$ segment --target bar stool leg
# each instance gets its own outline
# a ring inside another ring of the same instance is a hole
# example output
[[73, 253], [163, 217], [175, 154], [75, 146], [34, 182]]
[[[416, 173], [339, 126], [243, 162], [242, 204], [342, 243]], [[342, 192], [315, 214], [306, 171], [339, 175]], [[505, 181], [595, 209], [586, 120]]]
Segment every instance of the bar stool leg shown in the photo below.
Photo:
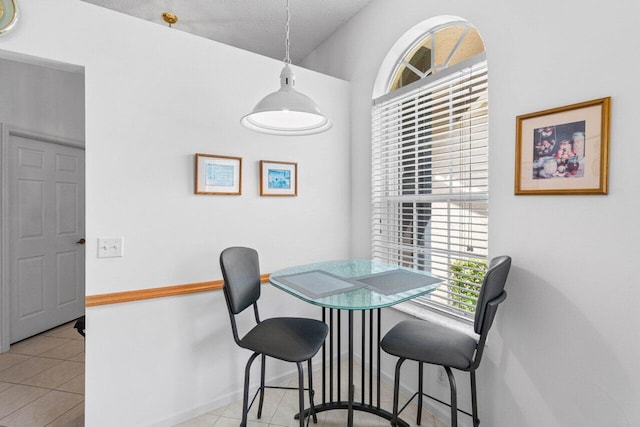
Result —
[[470, 371], [471, 381], [471, 387], [472, 407], [473, 427], [478, 427], [480, 423], [478, 416], [477, 401], [477, 397], [476, 380], [475, 371]]
[[299, 392], [299, 423], [300, 427], [304, 427], [304, 422], [305, 418], [304, 413], [304, 383], [303, 368], [301, 362], [296, 363], [298, 370]]
[[313, 422], [317, 424], [317, 417], [314, 402], [314, 395], [315, 393], [313, 387], [313, 381], [312, 377], [313, 375], [312, 366], [312, 362], [310, 358], [307, 362], [308, 362], [308, 374], [309, 378], [308, 383], [309, 392], [310, 412], [313, 418]]
[[263, 354], [261, 358], [261, 373], [260, 394], [259, 405], [258, 409], [257, 418], [260, 419], [261, 417], [263, 405], [264, 398], [265, 384], [265, 374], [266, 356]]
[[416, 420], [417, 425], [421, 425], [421, 419], [423, 403], [423, 398], [422, 400], [423, 392], [423, 362], [419, 362], [418, 386], [418, 400], [417, 421]]
[[397, 426], [398, 413], [399, 397], [399, 390], [400, 376], [401, 366], [405, 359], [400, 357], [396, 365], [395, 373], [394, 386], [393, 409], [393, 415], [391, 421], [391, 426]]
[[451, 401], [451, 427], [457, 427], [457, 391], [456, 387], [455, 378], [450, 368], [446, 366], [444, 368], [448, 376], [449, 381], [450, 385]]
[[244, 386], [243, 406], [242, 415], [241, 427], [246, 427], [247, 425], [248, 406], [249, 392], [249, 381], [251, 365], [255, 359], [260, 353], [254, 353], [249, 359], [246, 365], [245, 371]]

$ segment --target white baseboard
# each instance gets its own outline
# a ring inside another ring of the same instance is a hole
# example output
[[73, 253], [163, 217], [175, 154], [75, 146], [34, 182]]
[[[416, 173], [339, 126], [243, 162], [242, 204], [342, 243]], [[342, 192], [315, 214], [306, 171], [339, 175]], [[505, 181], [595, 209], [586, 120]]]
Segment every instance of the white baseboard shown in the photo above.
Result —
[[[170, 427], [182, 422], [186, 421], [227, 405], [233, 402], [241, 400], [243, 396], [243, 390], [238, 390], [219, 397], [207, 403], [186, 410], [165, 419], [150, 423], [149, 427]], [[297, 377], [297, 369], [293, 369], [283, 374], [275, 377], [265, 379], [266, 384], [279, 384], [283, 382], [288, 381]], [[259, 384], [253, 381], [250, 385], [250, 390], [259, 388]]]

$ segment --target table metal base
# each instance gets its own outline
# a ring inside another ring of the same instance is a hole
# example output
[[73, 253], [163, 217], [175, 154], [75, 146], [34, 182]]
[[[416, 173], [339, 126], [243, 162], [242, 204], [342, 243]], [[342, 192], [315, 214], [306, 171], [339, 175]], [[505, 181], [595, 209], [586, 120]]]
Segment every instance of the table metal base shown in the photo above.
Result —
[[[338, 409], [347, 410], [347, 427], [353, 427], [353, 411], [360, 411], [370, 413], [388, 420], [392, 420], [392, 413], [380, 407], [380, 395], [381, 391], [380, 372], [381, 309], [367, 310], [361, 310], [361, 353], [362, 357], [361, 372], [360, 396], [355, 396], [354, 373], [354, 337], [353, 333], [354, 325], [354, 310], [345, 310], [329, 309], [322, 307], [322, 320], [330, 326], [329, 335], [322, 348], [322, 402], [314, 406], [316, 412]], [[341, 395], [341, 324], [343, 310], [348, 312], [348, 374], [349, 394], [344, 401]], [[396, 426], [409, 427], [408, 423], [399, 418]], [[305, 410], [304, 415], [308, 416], [311, 408]], [[374, 368], [374, 353], [376, 363]], [[299, 417], [298, 413], [295, 418]]]
[[[352, 405], [352, 411], [358, 411], [367, 412], [389, 420], [392, 420], [392, 413], [378, 407], [368, 405], [355, 402]], [[340, 409], [344, 410], [349, 408], [350, 403], [346, 401], [337, 402], [315, 405], [316, 414], [324, 411]], [[409, 424], [402, 419], [398, 418], [396, 425], [400, 427], [409, 427]], [[305, 417], [310, 416], [310, 409], [306, 409], [304, 412]], [[296, 414], [294, 418], [299, 420], [299, 414]], [[347, 423], [348, 426], [353, 426], [353, 419], [350, 424]]]

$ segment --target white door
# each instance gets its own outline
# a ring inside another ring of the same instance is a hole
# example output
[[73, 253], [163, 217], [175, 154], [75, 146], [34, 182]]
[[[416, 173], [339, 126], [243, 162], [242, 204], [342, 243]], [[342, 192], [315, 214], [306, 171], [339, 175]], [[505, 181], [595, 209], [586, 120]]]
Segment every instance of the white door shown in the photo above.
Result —
[[6, 152], [9, 238], [8, 250], [10, 307], [10, 342], [13, 343], [82, 316], [85, 304], [84, 261], [84, 150], [33, 137], [9, 134]]

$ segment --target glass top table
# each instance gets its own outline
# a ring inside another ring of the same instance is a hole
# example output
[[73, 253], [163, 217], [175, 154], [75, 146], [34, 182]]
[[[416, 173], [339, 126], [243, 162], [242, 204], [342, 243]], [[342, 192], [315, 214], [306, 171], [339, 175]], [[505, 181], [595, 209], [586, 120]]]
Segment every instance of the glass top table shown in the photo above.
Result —
[[428, 293], [441, 284], [442, 280], [425, 272], [386, 264], [369, 260], [347, 260], [319, 263], [293, 267], [275, 272], [270, 275], [270, 283], [282, 290], [312, 304], [328, 308], [347, 310], [368, 310], [391, 306]]
[[[277, 271], [270, 275], [269, 280], [275, 287], [311, 304], [322, 307], [322, 320], [330, 325], [329, 336], [323, 345], [322, 356], [322, 403], [313, 405], [316, 412], [337, 409], [347, 409], [347, 427], [353, 426], [353, 410], [363, 411], [391, 420], [392, 414], [380, 407], [380, 371], [381, 309], [427, 294], [439, 286], [443, 280], [425, 272], [389, 265], [374, 260], [351, 260], [326, 262], [293, 267]], [[341, 398], [341, 375], [340, 371], [341, 343], [341, 314], [345, 310], [348, 315], [348, 395], [346, 400]], [[361, 373], [360, 399], [355, 395], [354, 374], [354, 311], [361, 311]], [[404, 420], [398, 419], [398, 427], [409, 427]], [[377, 403], [373, 396], [374, 387], [377, 392]], [[368, 364], [368, 382], [364, 366]], [[378, 360], [374, 364], [374, 349]], [[374, 380], [374, 365], [377, 372]], [[330, 365], [327, 371], [327, 358]], [[368, 341], [366, 334], [368, 324]]]

